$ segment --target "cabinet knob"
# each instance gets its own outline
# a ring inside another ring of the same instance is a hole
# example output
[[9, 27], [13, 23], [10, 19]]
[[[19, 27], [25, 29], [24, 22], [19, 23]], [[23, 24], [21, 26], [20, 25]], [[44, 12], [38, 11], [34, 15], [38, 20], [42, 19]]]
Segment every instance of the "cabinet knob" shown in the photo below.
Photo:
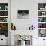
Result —
[[43, 40], [45, 40], [44, 38]]
[[3, 40], [2, 38], [1, 40]]

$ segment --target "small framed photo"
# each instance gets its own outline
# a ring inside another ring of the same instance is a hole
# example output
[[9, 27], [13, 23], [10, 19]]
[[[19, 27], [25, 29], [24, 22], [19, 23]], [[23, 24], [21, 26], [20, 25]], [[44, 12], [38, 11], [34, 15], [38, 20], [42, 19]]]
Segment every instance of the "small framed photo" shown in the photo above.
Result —
[[29, 19], [29, 10], [17, 10], [17, 19]]

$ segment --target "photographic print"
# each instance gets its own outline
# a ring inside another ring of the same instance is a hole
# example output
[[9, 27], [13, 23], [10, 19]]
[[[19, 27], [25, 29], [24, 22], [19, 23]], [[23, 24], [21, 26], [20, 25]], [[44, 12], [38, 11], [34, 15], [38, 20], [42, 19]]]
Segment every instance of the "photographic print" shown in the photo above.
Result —
[[29, 19], [29, 10], [17, 10], [17, 19]]

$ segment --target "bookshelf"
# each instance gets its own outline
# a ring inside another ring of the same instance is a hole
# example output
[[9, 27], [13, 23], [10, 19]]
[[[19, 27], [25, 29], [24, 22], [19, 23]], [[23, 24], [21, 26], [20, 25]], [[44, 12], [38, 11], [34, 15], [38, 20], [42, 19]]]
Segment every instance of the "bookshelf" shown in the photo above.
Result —
[[8, 3], [0, 3], [0, 28], [1, 32], [0, 30], [0, 35], [5, 35], [5, 37], [8, 37]]
[[[46, 3], [38, 3], [38, 27], [39, 37], [46, 37]], [[44, 31], [44, 35], [43, 33]]]

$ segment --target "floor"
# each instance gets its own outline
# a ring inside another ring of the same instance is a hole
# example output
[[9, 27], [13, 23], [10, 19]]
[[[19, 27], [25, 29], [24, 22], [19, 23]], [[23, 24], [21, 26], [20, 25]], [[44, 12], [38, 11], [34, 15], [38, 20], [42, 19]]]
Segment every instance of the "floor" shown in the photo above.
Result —
[[1, 46], [9, 46], [7, 45], [0, 45]]

